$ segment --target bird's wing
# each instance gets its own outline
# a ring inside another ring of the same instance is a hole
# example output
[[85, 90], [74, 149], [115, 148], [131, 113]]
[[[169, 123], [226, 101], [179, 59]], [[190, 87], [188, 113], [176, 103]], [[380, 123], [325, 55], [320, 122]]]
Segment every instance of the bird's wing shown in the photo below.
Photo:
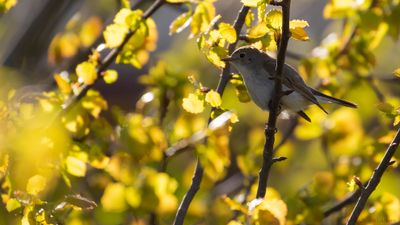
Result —
[[[320, 104], [312, 92], [305, 83], [303, 79], [298, 74], [296, 70], [289, 65], [285, 63], [283, 71], [282, 84], [283, 84], [290, 89], [294, 90], [300, 94], [305, 98], [316, 105], [326, 113], [328, 112], [320, 105]], [[271, 67], [276, 61], [277, 60], [269, 60], [264, 63], [265, 70], [266, 69], [270, 69], [267, 71], [270, 71]]]

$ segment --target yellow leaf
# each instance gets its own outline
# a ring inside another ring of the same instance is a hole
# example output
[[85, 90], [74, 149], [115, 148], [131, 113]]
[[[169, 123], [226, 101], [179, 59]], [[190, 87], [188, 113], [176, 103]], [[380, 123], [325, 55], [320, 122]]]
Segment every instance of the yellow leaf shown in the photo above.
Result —
[[54, 77], [55, 80], [59, 89], [63, 94], [67, 94], [71, 93], [72, 89], [71, 85], [69, 84], [67, 80], [63, 78], [60, 74], [55, 74]]
[[167, 2], [172, 3], [183, 3], [190, 2], [190, 0], [166, 0]]
[[115, 70], [107, 70], [104, 74], [103, 78], [106, 83], [109, 84], [114, 83], [118, 78], [118, 72]]
[[28, 180], [28, 182], [26, 187], [26, 191], [30, 194], [33, 195], [37, 195], [37, 194], [45, 189], [47, 181], [46, 182], [46, 178], [40, 175], [36, 175], [32, 177]]
[[21, 203], [16, 199], [14, 198], [12, 198], [8, 200], [6, 206], [7, 211], [10, 212], [21, 207]]
[[274, 9], [270, 11], [269, 11], [266, 16], [267, 24], [268, 26], [277, 31], [280, 32], [282, 25], [282, 12], [279, 10]]
[[232, 44], [232, 43], [236, 42], [237, 37], [236, 32], [236, 31], [230, 24], [226, 23], [220, 23], [218, 27], [218, 29], [223, 38], [228, 41], [228, 42]]
[[254, 215], [253, 213], [253, 218], [257, 221], [259, 225], [285, 225], [286, 223], [287, 208], [286, 203], [279, 199], [273, 199], [271, 200], [264, 200], [257, 206], [256, 207]]
[[248, 32], [247, 36], [251, 39], [255, 39], [260, 38], [267, 34], [269, 30], [267, 26], [263, 21], [262, 23], [260, 23], [248, 30]]
[[308, 22], [304, 20], [291, 20], [290, 23], [290, 31], [292, 35], [293, 38], [298, 40], [305, 41], [309, 40], [308, 34], [307, 33], [304, 29], [304, 28], [309, 26]]
[[83, 83], [87, 84], [88, 85], [93, 84], [94, 82], [97, 78], [97, 74], [96, 67], [94, 64], [87, 62], [82, 62], [84, 63], [80, 63], [76, 68], [76, 73], [81, 80], [82, 78]]
[[124, 211], [127, 207], [127, 204], [125, 200], [125, 187], [123, 184], [119, 183], [110, 183], [112, 184], [108, 184], [101, 199], [101, 203], [105, 210], [108, 211], [116, 212], [120, 212]]
[[120, 46], [129, 30], [127, 26], [120, 24], [112, 24], [108, 26], [107, 27], [103, 34], [104, 35], [105, 43], [108, 48], [114, 48]]
[[132, 13], [132, 12], [133, 11], [128, 8], [122, 8], [115, 16], [113, 21], [115, 24], [119, 24], [124, 25], [126, 24], [126, 20], [128, 16]]
[[189, 94], [189, 96], [188, 97], [183, 99], [182, 107], [188, 112], [196, 114], [204, 111], [204, 102], [201, 100], [200, 100], [198, 96], [194, 94]]
[[179, 33], [190, 24], [191, 13], [187, 12], [189, 13], [184, 13], [180, 15], [170, 24], [169, 29], [169, 35], [176, 34], [174, 33]]
[[219, 93], [216, 92], [212, 90], [208, 92], [205, 97], [205, 101], [211, 105], [213, 107], [218, 107], [220, 106], [222, 102], [221, 97], [219, 94]]
[[99, 17], [91, 17], [90, 19], [83, 24], [79, 34], [80, 41], [81, 39], [82, 46], [86, 47], [90, 47], [95, 41], [100, 34], [102, 30], [102, 23]]
[[225, 203], [229, 206], [232, 211], [239, 211], [243, 213], [243, 214], [247, 214], [248, 213], [248, 209], [246, 207], [232, 199], [227, 196], [223, 196], [222, 198]]
[[241, 0], [241, 1], [245, 6], [252, 7], [257, 7], [259, 3], [260, 3], [265, 0]]
[[85, 176], [86, 172], [86, 163], [80, 159], [72, 156], [68, 156], [66, 160], [66, 167], [69, 174], [79, 177], [81, 177]]
[[393, 74], [398, 77], [400, 77], [400, 68], [397, 68], [397, 69], [393, 71]]
[[225, 48], [216, 46], [218, 47], [213, 47], [208, 51], [206, 56], [208, 60], [216, 66], [222, 68], [226, 66], [225, 62], [221, 60], [221, 59], [226, 57], [228, 54], [227, 50]]

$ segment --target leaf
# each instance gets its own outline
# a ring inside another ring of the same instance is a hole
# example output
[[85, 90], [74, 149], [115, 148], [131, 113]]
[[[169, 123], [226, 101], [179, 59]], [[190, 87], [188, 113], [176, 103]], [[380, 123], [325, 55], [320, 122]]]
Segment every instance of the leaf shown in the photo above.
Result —
[[86, 62], [82, 62], [84, 63], [80, 63], [76, 68], [76, 73], [80, 79], [82, 79], [84, 83], [88, 85], [93, 84], [96, 79], [97, 79], [97, 75], [96, 66], [92, 63]]
[[222, 103], [221, 96], [216, 91], [212, 90], [208, 92], [205, 97], [205, 101], [211, 105], [213, 107], [220, 107], [221, 103]]
[[192, 1], [190, 0], [166, 0], [166, 2], [173, 3], [186, 3]]
[[244, 214], [246, 214], [248, 213], [248, 209], [246, 207], [232, 199], [227, 196], [223, 196], [222, 199], [230, 208], [230, 210], [235, 211], [239, 211]]
[[72, 88], [68, 81], [63, 77], [59, 74], [55, 74], [54, 77], [55, 80], [59, 89], [62, 92], [60, 93], [66, 94], [70, 94], [72, 90]]
[[45, 189], [47, 183], [46, 178], [40, 175], [34, 175], [36, 176], [32, 176], [28, 181], [28, 182], [26, 186], [26, 190], [29, 194], [34, 195], [36, 195]]
[[68, 156], [65, 161], [67, 170], [70, 174], [78, 177], [82, 177], [86, 175], [86, 163], [80, 159], [72, 156]]
[[264, 36], [268, 33], [269, 30], [266, 24], [262, 22], [263, 23], [260, 23], [248, 30], [247, 37], [251, 39], [256, 39], [260, 38]]
[[397, 68], [397, 69], [393, 71], [393, 74], [398, 77], [400, 77], [400, 68]]
[[389, 103], [383, 102], [379, 103], [377, 106], [378, 110], [387, 114], [392, 114], [394, 110], [394, 106]]
[[120, 212], [124, 211], [127, 207], [127, 204], [125, 198], [125, 187], [123, 184], [119, 183], [110, 183], [106, 187], [102, 197], [101, 198], [101, 203], [104, 209], [104, 210], [112, 212]]
[[216, 47], [212, 47], [207, 53], [207, 59], [216, 66], [222, 68], [226, 66], [225, 62], [220, 59], [227, 57], [228, 53], [228, 52], [225, 48], [217, 46]]
[[230, 24], [226, 23], [220, 23], [218, 27], [219, 31], [223, 38], [229, 42], [231, 44], [236, 42], [237, 38], [236, 31]]
[[84, 23], [79, 33], [79, 37], [82, 45], [84, 47], [89, 47], [96, 41], [97, 37], [101, 34], [102, 29], [102, 23], [100, 18], [98, 17], [92, 17]]
[[309, 39], [309, 37], [307, 33], [304, 29], [304, 28], [309, 26], [308, 22], [304, 20], [291, 20], [289, 25], [290, 27], [290, 31], [292, 35], [291, 37], [292, 37], [295, 39], [303, 41], [308, 41]]
[[16, 199], [14, 198], [12, 198], [8, 200], [6, 206], [7, 211], [10, 212], [15, 210], [21, 207], [21, 203]]
[[115, 48], [121, 45], [125, 37], [129, 30], [127, 26], [119, 24], [112, 24], [108, 26], [107, 27], [103, 34], [105, 41], [105, 43], [108, 48]]
[[241, 0], [241, 1], [244, 5], [249, 7], [253, 7], [253, 8], [258, 6], [260, 3], [266, 1], [264, 0]]
[[270, 11], [266, 14], [267, 26], [273, 29], [278, 32], [281, 32], [282, 22], [282, 12], [279, 10], [274, 9]]
[[121, 2], [122, 7], [127, 8], [131, 8], [130, 1], [131, 0], [120, 0]]
[[254, 20], [254, 13], [250, 10], [247, 14], [245, 18], [245, 23], [246, 27], [247, 27], [249, 28]]
[[115, 24], [126, 25], [127, 25], [126, 22], [127, 17], [132, 13], [132, 9], [131, 11], [130, 8], [122, 8], [115, 16], [113, 21]]
[[198, 96], [194, 94], [189, 94], [189, 96], [188, 97], [183, 99], [182, 107], [188, 112], [195, 114], [196, 114], [200, 113], [204, 111], [204, 102], [201, 100], [200, 100]]
[[286, 223], [287, 208], [286, 203], [279, 199], [273, 199], [271, 200], [263, 200], [260, 204], [256, 206], [255, 211], [253, 215], [253, 219], [259, 223], [256, 224], [263, 225], [285, 225]]
[[170, 24], [169, 29], [169, 35], [176, 34], [174, 33], [179, 33], [183, 30], [189, 25], [191, 21], [190, 20], [192, 16], [192, 14], [191, 12], [187, 12], [180, 15]]
[[118, 72], [115, 70], [109, 70], [105, 71], [105, 72], [103, 76], [104, 81], [108, 84], [114, 83], [118, 78]]

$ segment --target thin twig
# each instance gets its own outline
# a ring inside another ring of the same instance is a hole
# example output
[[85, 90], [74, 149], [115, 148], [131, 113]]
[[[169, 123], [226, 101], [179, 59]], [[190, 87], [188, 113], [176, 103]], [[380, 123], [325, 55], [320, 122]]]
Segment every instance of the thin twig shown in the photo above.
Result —
[[379, 184], [384, 172], [392, 163], [391, 159], [396, 151], [400, 141], [400, 127], [396, 135], [391, 143], [388, 147], [383, 158], [378, 166], [374, 171], [369, 181], [365, 188], [361, 192], [360, 196], [347, 223], [347, 225], [354, 225], [366, 204], [369, 197]]
[[[201, 182], [203, 175], [204, 169], [200, 163], [199, 159], [197, 159], [196, 169], [192, 178], [192, 182], [187, 193], [185, 195], [179, 207], [175, 218], [174, 225], [182, 225], [188, 209], [190, 204], [200, 187]], [[226, 86], [229, 81], [230, 77], [230, 66], [231, 65], [227, 64], [221, 73], [218, 85], [216, 91], [222, 96], [224, 92]], [[237, 34], [239, 34], [242, 28], [245, 21], [245, 18], [250, 8], [244, 5], [240, 10], [236, 19], [233, 26]], [[236, 47], [237, 41], [228, 46], [228, 53], [230, 54], [234, 51]], [[211, 116], [208, 121], [211, 122]], [[211, 110], [214, 111], [214, 109]]]
[[282, 7], [282, 25], [282, 35], [280, 39], [279, 51], [277, 59], [274, 91], [272, 97], [270, 110], [267, 127], [265, 129], [265, 133], [266, 139], [264, 147], [263, 156], [263, 164], [259, 174], [259, 181], [257, 193], [257, 198], [264, 198], [265, 196], [270, 169], [273, 163], [273, 149], [275, 138], [276, 128], [276, 124], [277, 118], [279, 114], [279, 108], [280, 100], [282, 89], [282, 83], [281, 79], [285, 62], [285, 56], [288, 43], [290, 36], [289, 24], [290, 14], [290, 0], [284, 0], [280, 2], [272, 1], [271, 0], [271, 4], [278, 5]]
[[327, 217], [334, 213], [355, 202], [356, 202], [359, 197], [361, 193], [361, 191], [362, 190], [358, 189], [352, 193], [342, 200], [336, 203], [331, 207], [328, 209], [324, 211], [324, 217]]

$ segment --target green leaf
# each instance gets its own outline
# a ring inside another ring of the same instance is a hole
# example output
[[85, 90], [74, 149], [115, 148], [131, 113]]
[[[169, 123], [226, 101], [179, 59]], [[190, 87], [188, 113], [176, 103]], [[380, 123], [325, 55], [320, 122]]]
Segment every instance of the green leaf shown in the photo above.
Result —
[[176, 34], [174, 33], [179, 33], [189, 25], [190, 25], [190, 18], [192, 17], [192, 13], [191, 12], [187, 12], [180, 15], [170, 24], [169, 31], [169, 35]]
[[208, 103], [213, 107], [220, 107], [221, 103], [222, 103], [221, 96], [216, 91], [212, 90], [208, 92], [207, 93], [205, 97], [205, 101]]
[[189, 94], [189, 96], [188, 97], [183, 99], [182, 107], [188, 112], [195, 114], [200, 113], [204, 111], [204, 103], [197, 95], [193, 94]]
[[76, 67], [76, 73], [81, 80], [82, 78], [83, 83], [87, 84], [88, 85], [93, 84], [97, 78], [97, 74], [96, 67], [93, 63], [85, 62], [81, 63]]
[[382, 102], [377, 105], [378, 110], [387, 114], [392, 114], [395, 108], [394, 107], [394, 106], [389, 103], [385, 102]]
[[105, 72], [103, 76], [104, 81], [108, 84], [114, 83], [118, 78], [118, 72], [115, 70], [109, 70], [105, 71]]
[[218, 27], [219, 31], [223, 38], [229, 42], [231, 44], [236, 42], [237, 38], [236, 32], [235, 30], [230, 24], [226, 23], [220, 23]]
[[21, 203], [16, 199], [14, 198], [12, 198], [8, 200], [6, 206], [7, 211], [10, 212], [15, 210], [21, 207]]
[[32, 195], [36, 195], [45, 189], [47, 183], [46, 178], [40, 175], [37, 175], [33, 176], [29, 179], [26, 187], [26, 191], [30, 194]]

